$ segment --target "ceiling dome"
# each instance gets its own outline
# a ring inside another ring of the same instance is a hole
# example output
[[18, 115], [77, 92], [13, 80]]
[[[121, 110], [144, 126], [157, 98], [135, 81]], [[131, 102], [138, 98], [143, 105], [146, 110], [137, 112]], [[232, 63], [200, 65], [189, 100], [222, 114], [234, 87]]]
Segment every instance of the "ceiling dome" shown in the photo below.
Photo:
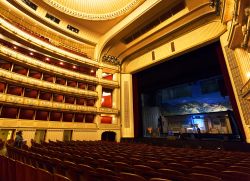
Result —
[[106, 20], [113, 19], [133, 10], [134, 8], [138, 7], [141, 3], [145, 1], [146, 0], [42, 0], [46, 3], [56, 9], [71, 16], [72, 16], [83, 19], [92, 20]]

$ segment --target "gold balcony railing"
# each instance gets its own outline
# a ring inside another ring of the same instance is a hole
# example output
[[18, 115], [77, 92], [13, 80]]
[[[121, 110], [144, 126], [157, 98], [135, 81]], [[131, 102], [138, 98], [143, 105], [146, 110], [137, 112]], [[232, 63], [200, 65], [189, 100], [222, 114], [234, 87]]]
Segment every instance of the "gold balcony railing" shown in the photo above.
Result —
[[83, 113], [97, 113], [97, 108], [95, 107], [79, 105], [70, 104], [66, 103], [62, 103], [49, 101], [31, 98], [24, 97], [20, 96], [13, 95], [2, 93], [0, 93], [0, 103], [2, 104], [15, 106], [22, 107], [30, 107], [38, 109], [47, 109], [52, 110], [67, 111]]

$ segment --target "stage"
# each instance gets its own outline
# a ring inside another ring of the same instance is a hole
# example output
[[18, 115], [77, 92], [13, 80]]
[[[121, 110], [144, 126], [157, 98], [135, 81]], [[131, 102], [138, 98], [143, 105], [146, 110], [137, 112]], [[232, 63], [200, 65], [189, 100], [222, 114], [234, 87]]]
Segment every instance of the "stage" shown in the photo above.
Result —
[[230, 151], [235, 151], [250, 152], [250, 144], [246, 143], [246, 142], [235, 139], [227, 139], [229, 138], [224, 136], [226, 135], [216, 135], [221, 137], [219, 138], [205, 138], [209, 135], [201, 135], [205, 137], [198, 138], [197, 139], [197, 135], [194, 135], [194, 137], [179, 138], [174, 136], [156, 137], [151, 137], [131, 138], [123, 138], [122, 137], [121, 142], [131, 142], [148, 144], [156, 146], [176, 147], [183, 148], [205, 149], [219, 150]]

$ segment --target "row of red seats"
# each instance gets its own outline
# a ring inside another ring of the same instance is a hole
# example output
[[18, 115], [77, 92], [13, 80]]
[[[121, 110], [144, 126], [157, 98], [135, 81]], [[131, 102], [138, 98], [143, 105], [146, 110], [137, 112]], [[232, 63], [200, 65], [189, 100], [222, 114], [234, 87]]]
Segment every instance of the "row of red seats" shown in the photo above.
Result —
[[46, 170], [40, 168], [36, 168], [30, 165], [12, 159], [2, 155], [0, 155], [0, 181], [48, 181], [71, 181], [68, 178], [58, 174], [53, 174], [49, 172]]
[[[79, 170], [85, 174], [87, 178], [99, 177], [97, 175], [105, 175], [117, 180], [124, 178], [124, 174], [128, 177], [136, 177], [150, 180], [155, 177], [174, 180], [198, 180], [202, 177], [206, 180], [236, 180], [243, 180], [250, 179], [250, 161], [246, 158], [250, 155], [247, 153], [232, 152], [205, 150], [180, 149], [165, 147], [157, 147], [148, 145], [132, 144], [123, 144], [103, 142], [86, 142], [53, 142], [40, 144], [34, 143], [34, 147], [27, 151], [19, 150], [15, 149], [12, 153], [8, 152], [11, 157], [35, 165], [45, 165], [43, 168], [50, 170], [57, 170], [56, 173], [64, 174], [77, 181], [79, 176]], [[82, 147], [77, 151], [74, 147], [81, 146], [80, 145], [85, 147], [85, 151]]]

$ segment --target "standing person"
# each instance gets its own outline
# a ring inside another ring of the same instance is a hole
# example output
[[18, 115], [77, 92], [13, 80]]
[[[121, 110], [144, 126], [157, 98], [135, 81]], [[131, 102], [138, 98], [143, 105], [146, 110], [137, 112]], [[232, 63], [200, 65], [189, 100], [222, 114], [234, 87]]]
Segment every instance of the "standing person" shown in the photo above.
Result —
[[161, 135], [163, 132], [163, 125], [162, 118], [163, 117], [159, 116], [158, 121], [158, 128]]
[[14, 147], [16, 147], [21, 148], [24, 141], [22, 135], [22, 131], [21, 130], [16, 133], [16, 137], [14, 143]]
[[201, 137], [201, 131], [199, 127], [198, 126], [197, 124], [197, 128], [196, 131], [197, 129], [198, 139], [202, 138]]

